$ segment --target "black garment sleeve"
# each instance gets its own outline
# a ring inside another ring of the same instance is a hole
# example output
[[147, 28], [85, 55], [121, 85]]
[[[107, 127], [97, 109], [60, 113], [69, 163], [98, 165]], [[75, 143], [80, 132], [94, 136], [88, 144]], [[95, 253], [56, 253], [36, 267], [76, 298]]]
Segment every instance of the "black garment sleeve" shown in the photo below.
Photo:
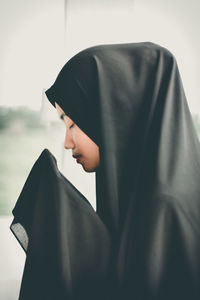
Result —
[[69, 299], [107, 299], [107, 290], [109, 269], [110, 239], [106, 228], [88, 201], [58, 170], [55, 158], [46, 148], [40, 156], [34, 165], [27, 179], [13, 211], [14, 218], [10, 228], [20, 243], [26, 253], [26, 258], [19, 299], [21, 300], [34, 299], [40, 300], [50, 299], [54, 300]]

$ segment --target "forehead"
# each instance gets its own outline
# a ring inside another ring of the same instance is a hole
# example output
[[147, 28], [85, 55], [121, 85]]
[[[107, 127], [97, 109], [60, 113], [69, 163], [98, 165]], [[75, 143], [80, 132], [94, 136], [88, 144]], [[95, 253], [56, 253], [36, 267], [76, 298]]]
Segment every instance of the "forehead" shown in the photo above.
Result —
[[56, 109], [58, 113], [59, 117], [61, 117], [64, 113], [65, 115], [65, 120], [68, 121], [73, 122], [71, 118], [67, 116], [60, 106], [56, 103], [55, 102]]
[[65, 113], [64, 112], [60, 106], [55, 102], [56, 109], [59, 114]]

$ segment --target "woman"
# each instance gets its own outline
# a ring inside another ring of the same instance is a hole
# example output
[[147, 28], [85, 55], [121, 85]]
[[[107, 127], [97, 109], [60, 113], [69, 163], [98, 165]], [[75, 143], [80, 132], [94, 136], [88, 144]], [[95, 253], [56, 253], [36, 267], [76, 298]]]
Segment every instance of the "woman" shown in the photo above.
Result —
[[124, 299], [200, 299], [200, 206], [200, 151], [199, 142], [192, 123], [176, 61], [174, 57], [168, 50], [149, 42], [137, 43], [95, 46], [82, 51], [69, 60], [60, 72], [54, 84], [46, 93], [49, 100], [53, 104], [57, 103], [70, 118], [98, 145], [100, 153], [100, 166], [96, 173], [97, 197], [97, 212], [108, 229], [112, 238], [113, 252], [113, 270], [115, 298]]
[[[106, 242], [100, 251], [109, 262], [102, 273], [108, 285], [102, 285], [103, 299], [167, 300], [172, 299], [200, 299], [200, 187], [199, 183], [200, 173], [200, 148], [186, 100], [175, 57], [166, 49], [151, 42], [94, 46], [82, 51], [70, 59], [62, 69], [53, 85], [46, 92], [48, 99], [56, 108], [60, 117], [64, 119], [66, 127], [65, 148], [71, 149], [74, 156], [81, 155], [78, 161], [87, 172], [96, 171], [97, 216], [105, 227], [102, 236], [109, 234]], [[77, 224], [77, 231], [81, 230], [81, 224]], [[95, 269], [95, 264], [91, 263], [91, 270]], [[84, 279], [84, 274], [79, 273], [80, 277]], [[111, 249], [107, 252], [102, 250]]]

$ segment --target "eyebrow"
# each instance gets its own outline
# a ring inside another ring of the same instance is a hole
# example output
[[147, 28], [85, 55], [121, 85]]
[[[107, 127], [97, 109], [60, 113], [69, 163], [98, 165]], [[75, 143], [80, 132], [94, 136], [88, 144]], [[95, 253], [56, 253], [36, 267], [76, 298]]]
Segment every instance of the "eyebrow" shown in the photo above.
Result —
[[59, 116], [61, 120], [64, 120], [64, 116], [67, 116], [65, 115], [67, 114], [63, 113]]

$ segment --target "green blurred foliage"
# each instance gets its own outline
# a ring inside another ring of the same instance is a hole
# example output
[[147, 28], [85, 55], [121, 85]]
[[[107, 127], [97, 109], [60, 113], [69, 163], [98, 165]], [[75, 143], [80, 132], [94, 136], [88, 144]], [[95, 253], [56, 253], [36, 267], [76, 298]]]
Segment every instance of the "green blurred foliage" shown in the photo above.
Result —
[[0, 130], [8, 129], [15, 125], [17, 123], [21, 125], [21, 127], [25, 128], [30, 129], [42, 128], [43, 126], [41, 122], [40, 113], [39, 111], [35, 111], [23, 106], [11, 108], [9, 107], [0, 106]]
[[9, 132], [5, 130], [0, 130], [0, 197], [0, 215], [11, 215], [11, 212], [15, 204], [33, 164], [44, 148], [49, 148], [49, 144], [48, 131], [40, 129], [38, 130], [29, 130], [28, 133], [24, 131], [16, 134], [15, 132]]
[[49, 132], [47, 126], [43, 125], [40, 115], [40, 111], [34, 111], [27, 107], [12, 107], [14, 108], [0, 106], [0, 215], [10, 215], [29, 172], [34, 162], [44, 148], [50, 148], [51, 139], [49, 139]]

